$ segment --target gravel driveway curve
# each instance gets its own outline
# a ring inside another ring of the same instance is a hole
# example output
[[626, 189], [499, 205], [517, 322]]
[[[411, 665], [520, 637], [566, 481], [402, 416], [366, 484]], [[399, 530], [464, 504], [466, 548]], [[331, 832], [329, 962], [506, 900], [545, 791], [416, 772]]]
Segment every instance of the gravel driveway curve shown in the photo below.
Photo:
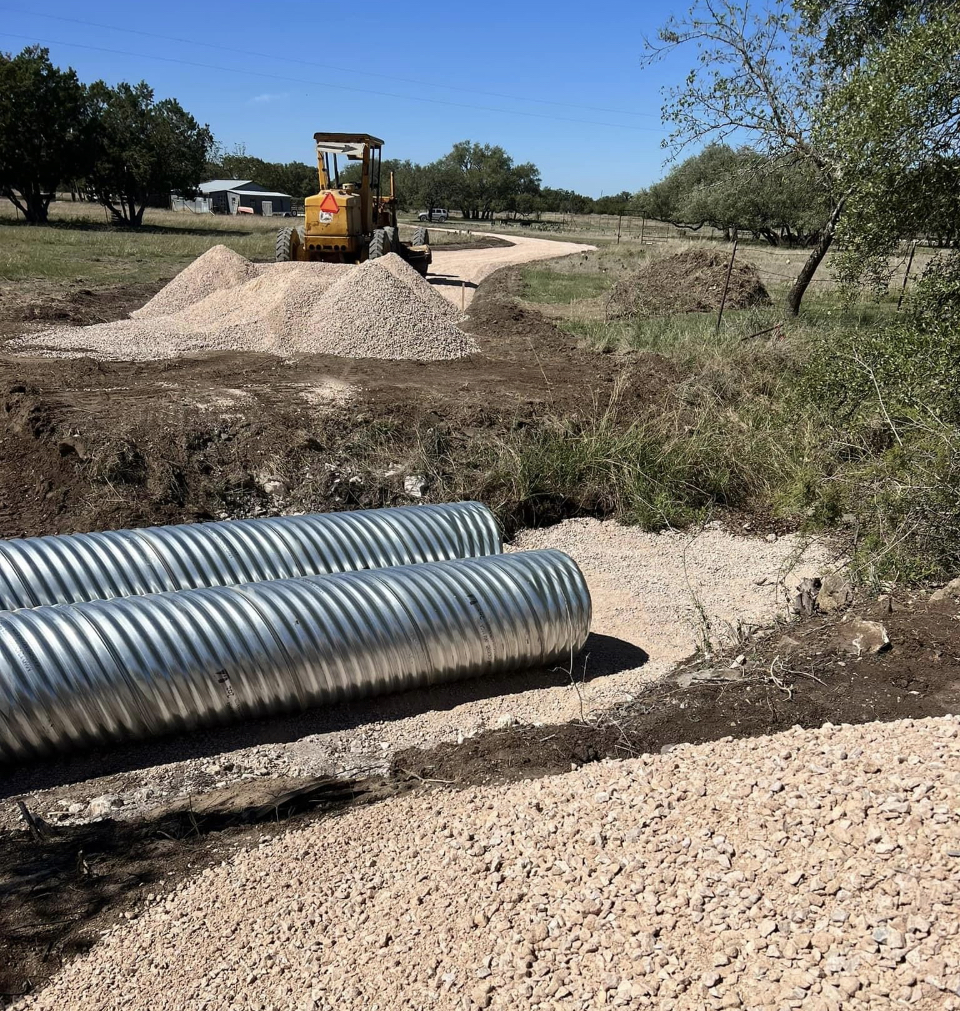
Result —
[[447, 251], [442, 246], [433, 248], [433, 262], [427, 278], [448, 299], [459, 306], [461, 298], [461, 282], [465, 282], [464, 301], [468, 306], [478, 284], [500, 267], [588, 252], [597, 249], [592, 245], [533, 238], [496, 233], [473, 233], [493, 236], [511, 242], [511, 246]]

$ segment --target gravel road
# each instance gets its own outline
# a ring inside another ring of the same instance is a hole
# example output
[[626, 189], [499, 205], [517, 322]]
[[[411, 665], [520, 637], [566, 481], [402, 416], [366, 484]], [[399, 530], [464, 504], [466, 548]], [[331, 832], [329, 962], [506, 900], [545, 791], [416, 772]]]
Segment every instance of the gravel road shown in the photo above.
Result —
[[461, 282], [465, 282], [464, 302], [467, 306], [472, 300], [475, 288], [484, 279], [500, 267], [545, 259], [561, 257], [576, 253], [592, 251], [597, 247], [590, 245], [524, 237], [511, 234], [485, 233], [512, 243], [510, 247], [501, 247], [444, 251], [442, 246], [433, 247], [433, 262], [427, 279], [446, 297], [459, 307], [461, 299]]
[[674, 749], [665, 755], [597, 764], [563, 775], [501, 787], [427, 793], [384, 801], [261, 843], [150, 903], [139, 919], [122, 923], [35, 997], [15, 1006], [25, 1009], [325, 1011], [423, 1009], [536, 1009], [655, 1008], [665, 1011], [741, 1008], [757, 1011], [912, 1008], [945, 1011], [960, 1007], [960, 878], [960, 740], [955, 716], [932, 720], [836, 727]]

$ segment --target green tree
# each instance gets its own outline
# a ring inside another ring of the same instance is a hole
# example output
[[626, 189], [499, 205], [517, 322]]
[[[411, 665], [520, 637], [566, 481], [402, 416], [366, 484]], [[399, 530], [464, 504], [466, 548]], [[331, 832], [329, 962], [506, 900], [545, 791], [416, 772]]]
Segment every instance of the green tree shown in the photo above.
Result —
[[144, 210], [151, 195], [167, 194], [173, 190], [190, 191], [202, 180], [213, 142], [209, 127], [202, 126], [173, 99], [155, 100], [153, 90], [144, 81], [134, 86], [123, 82], [112, 89], [102, 82], [96, 82], [90, 89], [96, 124], [96, 153], [90, 173], [90, 181], [98, 198], [117, 220], [134, 227], [141, 226]]
[[539, 170], [531, 163], [516, 165], [504, 149], [498, 145], [480, 144], [466, 140], [455, 144], [440, 166], [441, 177], [450, 189], [449, 202], [460, 207], [464, 219], [487, 220], [492, 218], [496, 210], [508, 209], [510, 204], [522, 193], [532, 195], [539, 191], [540, 183]]
[[47, 221], [48, 206], [58, 185], [85, 172], [87, 152], [85, 134], [88, 117], [86, 92], [73, 69], [61, 70], [50, 63], [49, 51], [33, 45], [16, 55], [0, 53], [0, 193], [16, 205], [30, 223]]
[[903, 236], [933, 235], [945, 243], [960, 240], [960, 10], [956, 3], [925, 0], [833, 0], [805, 0], [801, 4], [811, 30], [822, 34], [830, 82], [819, 127], [822, 141], [833, 149], [843, 175], [856, 181], [840, 236], [868, 256], [871, 251], [890, 248]]
[[824, 202], [824, 194], [805, 162], [786, 162], [746, 147], [735, 149], [723, 143], [711, 143], [701, 151], [675, 166], [665, 178], [644, 192], [643, 209], [651, 216], [671, 223], [678, 227], [697, 231], [706, 225], [726, 232], [745, 231], [774, 245], [806, 245], [817, 241], [819, 227], [829, 209]]
[[829, 208], [818, 230], [818, 238], [789, 293], [788, 306], [794, 313], [825, 254], [838, 235], [856, 256], [877, 259], [908, 229], [916, 229], [924, 220], [941, 230], [960, 218], [955, 209], [960, 119], [960, 9], [950, 0], [797, 0], [796, 9], [786, 0], [768, 0], [766, 8], [755, 15], [744, 0], [701, 0], [682, 18], [671, 19], [659, 32], [659, 42], [648, 47], [647, 62], [679, 49], [696, 46], [700, 57], [684, 84], [669, 93], [663, 115], [676, 126], [668, 142], [676, 151], [706, 139], [747, 138], [763, 153], [792, 166], [801, 165]]
[[745, 0], [701, 0], [683, 17], [672, 17], [660, 30], [657, 43], [649, 42], [645, 59], [648, 64], [680, 49], [697, 48], [699, 58], [682, 85], [669, 90], [662, 114], [675, 128], [666, 143], [676, 151], [712, 139], [740, 138], [750, 140], [760, 153], [789, 165], [803, 164], [820, 189], [827, 212], [818, 230], [818, 237], [787, 296], [788, 310], [797, 314], [807, 288], [834, 239], [850, 193], [836, 157], [828, 143], [821, 143], [816, 126], [831, 76], [825, 72], [821, 38], [798, 20], [788, 0], [769, 0], [765, 9], [755, 15]]

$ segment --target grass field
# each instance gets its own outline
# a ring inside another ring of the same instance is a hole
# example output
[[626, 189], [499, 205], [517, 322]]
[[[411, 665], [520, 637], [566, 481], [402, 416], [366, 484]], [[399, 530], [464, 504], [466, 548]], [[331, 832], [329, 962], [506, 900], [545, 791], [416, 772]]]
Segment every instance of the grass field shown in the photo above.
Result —
[[[667, 360], [678, 378], [662, 411], [644, 418], [622, 416], [615, 407], [587, 419], [548, 418], [540, 428], [511, 435], [496, 457], [504, 481], [531, 495], [610, 503], [619, 517], [651, 527], [680, 526], [708, 517], [719, 504], [813, 528], [839, 530], [852, 546], [860, 576], [877, 587], [952, 573], [959, 567], [960, 423], [945, 390], [952, 385], [957, 361], [949, 325], [925, 322], [914, 302], [922, 290], [911, 285], [902, 311], [896, 310], [904, 263], [897, 257], [895, 278], [884, 297], [844, 298], [829, 273], [829, 263], [809, 291], [798, 318], [784, 312], [784, 295], [801, 253], [742, 246], [739, 255], [757, 265], [772, 297], [772, 306], [727, 311], [718, 329], [716, 313], [677, 313], [655, 317], [607, 318], [605, 293], [639, 262], [690, 246], [672, 243], [643, 248], [606, 246], [587, 257], [532, 265], [523, 269], [523, 297], [596, 352], [623, 355], [623, 382], [653, 354]], [[922, 249], [913, 263], [918, 278], [933, 254]], [[933, 304], [946, 306], [954, 296], [934, 291]]]
[[[298, 224], [298, 219], [265, 218], [254, 215], [201, 215], [148, 208], [141, 229], [126, 229], [113, 224], [98, 205], [60, 201], [51, 205], [49, 223], [39, 226], [27, 225], [9, 202], [0, 202], [0, 281], [11, 282], [30, 279], [77, 282], [88, 285], [147, 282], [169, 278], [215, 244], [221, 243], [254, 261], [268, 261], [274, 259], [276, 232], [285, 225]], [[437, 232], [430, 237], [433, 245], [470, 242], [470, 235]], [[413, 230], [403, 228], [400, 236], [408, 239]]]
[[105, 219], [102, 207], [59, 201], [51, 206], [49, 224], [34, 226], [18, 220], [11, 204], [0, 204], [0, 280], [11, 281], [34, 279], [74, 281], [92, 285], [153, 281], [170, 277], [212, 246], [221, 243], [254, 260], [272, 259], [279, 219], [185, 214], [148, 208], [141, 229], [121, 229]]

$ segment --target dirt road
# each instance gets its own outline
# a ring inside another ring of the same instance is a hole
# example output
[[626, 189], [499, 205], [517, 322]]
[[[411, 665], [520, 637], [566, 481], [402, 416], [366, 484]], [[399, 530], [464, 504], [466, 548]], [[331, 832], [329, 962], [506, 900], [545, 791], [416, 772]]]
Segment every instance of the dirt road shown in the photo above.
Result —
[[588, 252], [597, 248], [591, 245], [490, 233], [494, 237], [509, 241], [511, 246], [445, 251], [442, 246], [433, 248], [433, 263], [427, 279], [448, 299], [459, 306], [462, 297], [468, 306], [480, 282], [500, 267], [545, 259], [561, 257], [580, 252]]

